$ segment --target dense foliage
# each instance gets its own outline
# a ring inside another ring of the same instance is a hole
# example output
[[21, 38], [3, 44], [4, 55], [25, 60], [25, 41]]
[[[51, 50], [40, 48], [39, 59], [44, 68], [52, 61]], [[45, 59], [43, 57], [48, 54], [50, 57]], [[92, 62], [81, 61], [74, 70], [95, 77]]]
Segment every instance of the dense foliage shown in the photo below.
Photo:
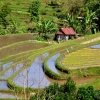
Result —
[[44, 89], [44, 93], [43, 91], [40, 95], [36, 94], [29, 99], [31, 100], [100, 100], [100, 90], [96, 90], [92, 87], [94, 86], [88, 86], [87, 88], [83, 87], [80, 87], [77, 91], [76, 87], [75, 82], [69, 77], [67, 81], [64, 85], [60, 85], [57, 83], [55, 83]]
[[29, 8], [29, 11], [31, 15], [31, 17], [30, 21], [36, 21], [36, 23], [39, 19], [39, 14], [40, 2], [37, 0], [35, 1], [33, 1]]
[[[79, 0], [69, 0], [63, 1], [58, 0], [57, 2], [56, 0], [44, 1], [36, 0], [29, 3], [27, 8], [26, 11], [20, 11], [24, 9], [21, 9], [19, 12], [17, 7], [16, 9], [18, 10], [13, 10], [12, 8], [13, 3], [9, 3], [7, 4], [3, 3], [0, 7], [1, 8], [0, 13], [0, 26], [1, 34], [12, 34], [21, 33], [34, 32], [40, 34], [40, 33], [45, 34], [46, 32], [46, 39], [50, 38], [49, 37], [49, 34], [53, 33], [54, 35], [59, 28], [64, 27], [71, 27], [79, 34], [86, 34], [95, 33], [99, 31], [100, 29], [100, 1], [98, 0]], [[14, 17], [18, 12], [18, 17], [20, 14], [25, 16], [24, 17], [23, 19], [20, 19], [20, 17], [14, 18]], [[20, 2], [16, 1], [16, 6], [21, 4], [21, 0]], [[26, 21], [25, 17], [26, 15], [28, 16], [27, 21]], [[51, 31], [54, 30], [55, 28], [55, 31]], [[11, 8], [12, 10], [10, 10]], [[68, 5], [70, 6], [67, 6]], [[38, 23], [40, 24], [37, 24]]]

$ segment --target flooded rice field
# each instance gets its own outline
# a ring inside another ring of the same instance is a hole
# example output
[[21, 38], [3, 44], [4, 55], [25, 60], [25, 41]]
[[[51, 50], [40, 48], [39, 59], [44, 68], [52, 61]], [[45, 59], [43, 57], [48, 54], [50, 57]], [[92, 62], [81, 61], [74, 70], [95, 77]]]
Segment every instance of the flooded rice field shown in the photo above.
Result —
[[[23, 87], [40, 88], [45, 88], [43, 87], [48, 86], [52, 83], [57, 82], [60, 84], [64, 84], [67, 80], [54, 80], [47, 77], [44, 72], [43, 67], [43, 62], [45, 58], [49, 55], [49, 53], [45, 53], [35, 58], [33, 62], [32, 62], [30, 67], [25, 69], [22, 71], [17, 75], [15, 77], [13, 80], [14, 83], [19, 86]], [[44, 47], [49, 46], [49, 44], [39, 43], [35, 43], [31, 41], [29, 41], [25, 43], [24, 42], [20, 44], [7, 46], [9, 44], [16, 43], [16, 41], [19, 42], [26, 40], [28, 40], [28, 36], [27, 35], [23, 38], [26, 38], [24, 39], [17, 37], [15, 40], [15, 37], [7, 38], [6, 37], [6, 42], [2, 42], [2, 44], [0, 44], [0, 59], [1, 59], [10, 55], [12, 55], [27, 51], [32, 50], [38, 49]], [[6, 69], [14, 64], [13, 60], [12, 62], [5, 63], [1, 62], [0, 63], [0, 72], [4, 71], [5, 69], [6, 71], [2, 74], [0, 74], [0, 79], [5, 79], [5, 81], [0, 81], [0, 90], [9, 90], [8, 85], [7, 87], [7, 82], [6, 80], [12, 75], [23, 67], [24, 65], [23, 63], [19, 63], [15, 64], [16, 65], [12, 67], [7, 70], [6, 70]], [[76, 85], [78, 85], [87, 84], [92, 82], [100, 78], [100, 77], [94, 76], [93, 77], [89, 77], [77, 78], [73, 77], [72, 79], [75, 81]], [[58, 74], [60, 74], [60, 72], [56, 69], [55, 64], [56, 59], [60, 56], [60, 53], [58, 53], [51, 57], [47, 62], [48, 67], [54, 72]], [[0, 98], [15, 98], [15, 96], [8, 94], [4, 93], [0, 93]], [[100, 48], [100, 45], [94, 45], [96, 46], [91, 46], [91, 48]], [[32, 33], [30, 36], [30, 39], [32, 39]], [[1, 41], [3, 41], [2, 39], [1, 37]], [[14, 39], [14, 43], [13, 41]]]
[[5, 81], [0, 81], [0, 90], [8, 90], [9, 89], [7, 85], [7, 82]]
[[8, 67], [12, 65], [13, 63], [14, 62], [10, 62], [3, 64], [3, 62], [0, 62], [0, 72], [4, 70]]
[[47, 61], [47, 66], [48, 64], [49, 69], [58, 74], [60, 74], [58, 70], [56, 69], [55, 64], [56, 59], [60, 56], [60, 53], [57, 54], [53, 56]]
[[17, 98], [13, 95], [8, 94], [0, 93], [0, 98], [5, 99], [9, 99], [7, 98], [13, 99]]
[[100, 49], [100, 44], [96, 45], [94, 45], [89, 48]]
[[46, 53], [44, 54], [43, 54], [40, 56], [35, 58], [35, 59], [29, 68], [25, 69], [18, 74], [14, 79], [13, 82], [17, 85], [24, 87], [38, 88], [42, 88], [49, 85], [50, 83], [46, 77], [45, 76], [43, 69], [43, 62], [45, 58], [46, 57], [50, 54]]
[[18, 65], [12, 67], [4, 73], [5, 74], [0, 75], [0, 78], [7, 79], [8, 78], [17, 71], [24, 66], [21, 62], [20, 64], [16, 64]]

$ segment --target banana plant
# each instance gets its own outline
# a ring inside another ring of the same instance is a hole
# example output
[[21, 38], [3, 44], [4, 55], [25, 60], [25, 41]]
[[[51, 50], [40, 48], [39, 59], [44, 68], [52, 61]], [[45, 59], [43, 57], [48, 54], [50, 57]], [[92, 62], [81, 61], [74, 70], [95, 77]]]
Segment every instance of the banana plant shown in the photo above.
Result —
[[82, 28], [82, 24], [80, 22], [77, 18], [77, 16], [72, 16], [72, 15], [68, 13], [65, 20], [64, 20], [66, 24], [65, 27], [72, 27], [77, 33], [82, 34], [83, 30]]
[[95, 33], [96, 26], [96, 22], [95, 24], [93, 21], [96, 17], [96, 13], [94, 12], [90, 12], [92, 11], [87, 10], [86, 14], [84, 18], [85, 29], [85, 33], [89, 32], [90, 31], [91, 33], [91, 29], [93, 29]]
[[39, 33], [39, 37], [41, 33], [43, 37], [45, 35], [47, 34], [51, 34], [57, 29], [53, 21], [49, 20], [45, 20], [44, 18], [44, 20], [40, 20], [37, 24], [38, 31]]
[[20, 34], [25, 32], [26, 31], [26, 27], [22, 25], [20, 20], [16, 18], [16, 19], [11, 16], [11, 21], [10, 30], [11, 34], [18, 34], [16, 33]]
[[70, 14], [68, 13], [65, 20], [67, 26], [69, 27], [73, 27], [74, 19], [74, 17]]

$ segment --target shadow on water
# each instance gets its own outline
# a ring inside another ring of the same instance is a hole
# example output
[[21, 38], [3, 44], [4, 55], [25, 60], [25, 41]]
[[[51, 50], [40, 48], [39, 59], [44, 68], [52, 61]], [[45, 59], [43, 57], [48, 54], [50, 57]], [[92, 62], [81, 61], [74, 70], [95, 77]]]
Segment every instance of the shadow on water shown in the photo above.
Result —
[[90, 46], [90, 48], [100, 49], [100, 44], [96, 45]]
[[24, 64], [20, 63], [15, 66], [6, 71], [4, 74], [0, 76], [0, 78], [6, 79], [11, 76], [11, 75], [17, 71], [24, 66], [22, 65]]
[[35, 58], [33, 62], [29, 68], [25, 69], [16, 76], [13, 80], [14, 83], [20, 86], [25, 87], [38, 88], [42, 88], [49, 85], [50, 83], [46, 77], [45, 76], [44, 72], [43, 71], [43, 67], [42, 69], [44, 59], [50, 54], [46, 53], [44, 54], [43, 54], [40, 56]]
[[55, 55], [50, 58], [47, 62], [47, 64], [49, 68], [50, 69], [54, 72], [58, 74], [60, 74], [58, 70], [56, 69], [55, 64], [56, 59], [60, 56], [60, 53], [59, 53]]

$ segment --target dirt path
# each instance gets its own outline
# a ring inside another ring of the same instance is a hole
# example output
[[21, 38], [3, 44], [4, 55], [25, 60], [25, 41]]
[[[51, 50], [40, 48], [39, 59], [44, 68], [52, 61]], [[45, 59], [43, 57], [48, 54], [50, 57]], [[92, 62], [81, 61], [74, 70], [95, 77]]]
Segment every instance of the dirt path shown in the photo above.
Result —
[[95, 38], [88, 41], [83, 42], [82, 44], [85, 44], [98, 41], [99, 39], [100, 41], [100, 37], [96, 38]]
[[[86, 66], [77, 67], [73, 66], [75, 67], [65, 67], [71, 70], [80, 69], [80, 70], [86, 68], [88, 68], [89, 67], [90, 69], [90, 66]], [[96, 66], [91, 66], [92, 67], [96, 67], [100, 66], [100, 65], [94, 65]]]

